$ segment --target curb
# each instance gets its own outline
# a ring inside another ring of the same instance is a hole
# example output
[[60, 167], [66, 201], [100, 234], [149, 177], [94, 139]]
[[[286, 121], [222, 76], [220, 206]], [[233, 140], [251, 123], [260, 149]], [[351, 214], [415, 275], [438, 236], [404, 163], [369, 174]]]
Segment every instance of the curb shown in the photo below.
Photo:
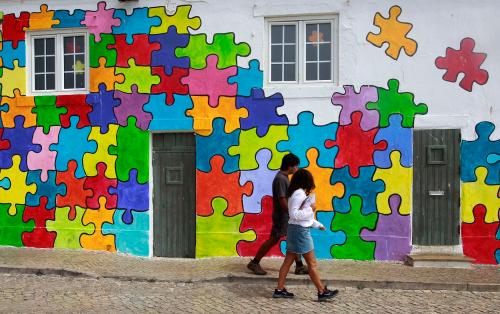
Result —
[[[235, 283], [256, 284], [260, 283], [271, 284], [276, 284], [276, 278], [268, 277], [254, 277], [231, 275], [209, 278], [181, 280], [183, 279], [162, 279], [140, 276], [105, 275], [101, 275], [63, 268], [30, 268], [18, 267], [0, 266], [0, 273], [7, 274], [28, 274], [40, 276], [45, 275], [52, 275], [64, 277], [68, 277], [94, 279], [109, 279], [123, 281], [128, 281], [168, 283]], [[343, 287], [350, 287], [360, 289], [385, 289], [408, 290], [437, 290], [481, 292], [500, 292], [500, 284], [474, 283], [449, 283], [427, 282], [384, 281], [352, 280], [331, 280], [325, 279], [324, 281], [328, 286]], [[287, 278], [287, 283], [295, 285], [312, 285], [312, 282], [307, 278]]]

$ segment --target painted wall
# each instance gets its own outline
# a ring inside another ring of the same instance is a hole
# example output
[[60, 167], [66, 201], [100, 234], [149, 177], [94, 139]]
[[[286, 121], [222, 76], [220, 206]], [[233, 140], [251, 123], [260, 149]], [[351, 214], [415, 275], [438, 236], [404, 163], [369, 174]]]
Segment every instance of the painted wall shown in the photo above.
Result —
[[[483, 263], [498, 263], [500, 258], [499, 201], [500, 143], [498, 139], [499, 100], [500, 44], [493, 36], [500, 23], [494, 14], [500, 7], [495, 1], [439, 1], [318, 1], [306, 4], [299, 0], [266, 2], [237, 0], [230, 7], [223, 1], [191, 1], [182, 7], [166, 1], [140, 1], [131, 3], [82, 1], [78, 8], [64, 1], [34, 2], [4, 1], [2, 38], [0, 160], [0, 235], [1, 245], [93, 249], [123, 252], [138, 255], [150, 255], [151, 230], [149, 144], [149, 131], [194, 130], [197, 134], [197, 256], [253, 255], [269, 233], [272, 207], [270, 184], [284, 154], [291, 151], [301, 157], [301, 165], [314, 172], [318, 193], [318, 220], [331, 227], [325, 232], [313, 231], [318, 258], [401, 260], [411, 249], [412, 128], [460, 128], [462, 133], [462, 239], [464, 253]], [[265, 17], [300, 14], [339, 14], [338, 81], [334, 84], [310, 84], [306, 86], [272, 85], [266, 83]], [[63, 96], [27, 96], [24, 29], [32, 30], [86, 26], [90, 33], [90, 94]], [[284, 247], [274, 249], [271, 255], [281, 255]]]

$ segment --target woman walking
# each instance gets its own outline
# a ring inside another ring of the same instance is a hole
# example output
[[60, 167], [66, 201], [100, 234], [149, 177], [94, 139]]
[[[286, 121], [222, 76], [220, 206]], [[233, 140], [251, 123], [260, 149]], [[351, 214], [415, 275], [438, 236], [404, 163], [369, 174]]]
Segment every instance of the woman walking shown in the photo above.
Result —
[[311, 173], [307, 170], [303, 169], [299, 169], [293, 176], [287, 193], [288, 199], [289, 218], [287, 234], [286, 255], [279, 272], [278, 285], [273, 294], [273, 298], [293, 298], [294, 294], [287, 291], [284, 286], [287, 275], [292, 264], [296, 258], [297, 254], [302, 254], [307, 264], [309, 271], [309, 276], [316, 287], [318, 292], [318, 301], [323, 301], [331, 298], [338, 294], [338, 290], [330, 290], [321, 282], [317, 268], [317, 262], [314, 253], [314, 247], [312, 238], [310, 232], [310, 228], [319, 228], [321, 231], [326, 229], [321, 223], [314, 219], [315, 201], [315, 195], [310, 192], [315, 188], [314, 180]]

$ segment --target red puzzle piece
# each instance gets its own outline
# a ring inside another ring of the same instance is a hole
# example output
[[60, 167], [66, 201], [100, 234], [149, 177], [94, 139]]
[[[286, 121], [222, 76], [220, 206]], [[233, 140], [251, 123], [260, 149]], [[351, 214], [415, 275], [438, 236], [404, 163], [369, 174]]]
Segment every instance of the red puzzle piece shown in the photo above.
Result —
[[88, 190], [92, 190], [93, 192], [92, 196], [87, 197], [86, 208], [96, 209], [100, 209], [99, 198], [103, 196], [106, 198], [106, 203], [105, 207], [108, 209], [116, 209], [117, 205], [117, 195], [109, 193], [109, 188], [113, 187], [116, 188], [118, 183], [118, 179], [110, 179], [105, 176], [107, 165], [101, 162], [97, 164], [97, 169], [98, 175], [91, 177], [86, 177], [84, 184], [84, 188]]
[[[483, 264], [497, 264], [495, 256], [495, 251], [500, 248], [500, 240], [496, 239], [496, 234], [499, 227], [499, 222], [489, 223], [485, 223], [484, 220], [486, 212], [486, 207], [481, 204], [475, 206], [473, 210], [474, 218], [474, 223], [462, 223], [461, 230], [462, 228], [462, 234], [463, 252], [465, 255], [475, 259], [474, 263]], [[499, 219], [500, 217], [500, 211], [499, 213]]]
[[56, 183], [59, 184], [65, 183], [66, 187], [67, 194], [65, 195], [56, 194], [56, 207], [65, 207], [69, 205], [70, 209], [68, 217], [71, 220], [75, 219], [76, 215], [76, 206], [86, 208], [86, 203], [87, 197], [92, 197], [92, 192], [88, 190], [84, 189], [85, 178], [79, 178], [81, 179], [75, 177], [75, 172], [78, 166], [75, 160], [71, 160], [68, 164], [68, 170], [63, 172], [58, 170], [56, 177]]
[[26, 206], [23, 214], [23, 221], [27, 222], [32, 219], [35, 223], [35, 229], [31, 232], [22, 232], [22, 241], [24, 245], [28, 247], [45, 248], [54, 248], [54, 243], [57, 233], [47, 231], [46, 226], [46, 220], [55, 220], [55, 208], [47, 209], [46, 206], [48, 201], [47, 197], [44, 196], [40, 198], [40, 205], [32, 207], [30, 206]]
[[189, 73], [188, 69], [174, 67], [171, 75], [169, 76], [165, 74], [164, 67], [152, 67], [152, 74], [160, 76], [160, 83], [152, 86], [151, 93], [153, 94], [166, 93], [166, 104], [170, 105], [174, 103], [174, 98], [173, 94], [186, 95], [188, 94], [189, 90], [187, 85], [181, 83], [181, 78], [186, 77]]
[[4, 131], [4, 128], [0, 128], [0, 150], [8, 150], [10, 147], [10, 141], [6, 139], [2, 139]]
[[[237, 251], [239, 256], [255, 256], [260, 247], [269, 237], [272, 227], [273, 198], [267, 195], [261, 199], [261, 212], [258, 214], [245, 213], [240, 226], [240, 232], [242, 233], [253, 229], [256, 234], [256, 240], [251, 242], [240, 240], [237, 244]], [[283, 256], [279, 243], [270, 250], [266, 256]]]
[[119, 34], [115, 36], [115, 44], [110, 44], [106, 47], [109, 49], [116, 49], [117, 53], [117, 58], [116, 67], [124, 67], [128, 68], [129, 66], [128, 60], [131, 58], [135, 59], [136, 65], [147, 66], [151, 66], [151, 58], [152, 52], [160, 49], [161, 48], [160, 44], [156, 42], [152, 43], [149, 42], [149, 34], [139, 34], [133, 35], [133, 43], [129, 45], [126, 41], [127, 34]]
[[481, 64], [485, 61], [487, 55], [484, 53], [477, 53], [473, 52], [475, 45], [475, 41], [471, 38], [463, 38], [460, 44], [460, 49], [456, 50], [450, 47], [446, 48], [446, 56], [436, 58], [435, 63], [436, 67], [440, 69], [446, 69], [447, 71], [443, 77], [444, 80], [452, 82], [456, 82], [459, 73], [464, 73], [464, 77], [459, 84], [462, 88], [468, 91], [472, 91], [472, 86], [474, 82], [480, 85], [484, 85], [488, 80], [489, 75], [487, 71], [480, 68]]
[[325, 148], [331, 148], [334, 146], [338, 146], [339, 150], [334, 163], [334, 167], [339, 169], [347, 165], [351, 176], [354, 177], [359, 177], [359, 168], [363, 166], [369, 166], [374, 165], [373, 157], [374, 151], [387, 149], [387, 141], [381, 141], [374, 145], [374, 139], [379, 129], [377, 128], [367, 131], [363, 131], [360, 126], [361, 118], [362, 120], [362, 112], [356, 111], [351, 114], [352, 123], [348, 125], [339, 126], [336, 135], [336, 140], [325, 140]]
[[56, 97], [56, 107], [62, 107], [67, 109], [66, 113], [60, 115], [61, 126], [64, 128], [68, 128], [71, 126], [70, 119], [71, 116], [77, 116], [80, 118], [77, 127], [82, 128], [91, 124], [88, 118], [88, 114], [93, 110], [93, 107], [86, 103], [86, 95], [61, 95]]
[[3, 41], [12, 41], [12, 45], [15, 50], [18, 46], [18, 42], [25, 40], [25, 31], [24, 29], [28, 27], [29, 23], [30, 13], [26, 12], [21, 12], [18, 18], [13, 13], [4, 15], [3, 19], [2, 28], [2, 33]]
[[196, 175], [197, 215], [202, 216], [209, 216], [213, 214], [213, 210], [211, 204], [212, 200], [217, 197], [221, 197], [227, 200], [228, 208], [225, 213], [227, 216], [233, 216], [243, 212], [243, 208], [242, 199], [243, 195], [251, 195], [253, 188], [252, 182], [247, 182], [241, 187], [239, 181], [240, 175], [239, 171], [227, 174], [222, 170], [224, 162], [224, 158], [219, 155], [215, 155], [210, 159], [211, 171], [207, 173], [198, 170]]

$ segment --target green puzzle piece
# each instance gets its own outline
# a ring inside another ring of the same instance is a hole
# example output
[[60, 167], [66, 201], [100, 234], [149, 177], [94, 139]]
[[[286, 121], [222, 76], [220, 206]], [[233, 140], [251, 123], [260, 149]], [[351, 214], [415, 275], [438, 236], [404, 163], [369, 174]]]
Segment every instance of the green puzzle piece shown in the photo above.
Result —
[[138, 93], [142, 93], [146, 94], [151, 92], [152, 85], [160, 84], [160, 77], [157, 75], [152, 75], [151, 71], [151, 67], [147, 66], [137, 66], [134, 59], [130, 58], [128, 61], [129, 67], [127, 68], [118, 67], [114, 70], [116, 75], [123, 74], [126, 80], [122, 83], [115, 83], [115, 89], [127, 93], [132, 93], [132, 85], [137, 85], [137, 89]]
[[22, 232], [31, 232], [34, 230], [35, 224], [33, 220], [29, 220], [27, 223], [23, 222], [23, 216], [25, 205], [15, 205], [16, 209], [16, 214], [12, 217], [8, 212], [11, 204], [0, 204], [0, 245], [5, 246], [11, 246], [20, 247], [24, 246], [22, 239]]
[[416, 105], [414, 102], [414, 94], [407, 92], [403, 93], [399, 93], [399, 81], [395, 79], [388, 80], [388, 90], [383, 88], [378, 87], [378, 102], [369, 102], [365, 105], [367, 109], [376, 110], [380, 113], [380, 127], [385, 127], [389, 126], [389, 117], [393, 114], [401, 114], [403, 118], [402, 121], [402, 126], [410, 128], [414, 126], [414, 118], [416, 114], [426, 114], [428, 111], [427, 105], [422, 103]]
[[243, 218], [243, 212], [231, 217], [223, 215], [228, 206], [228, 202], [223, 198], [214, 198], [212, 201], [213, 214], [209, 216], [197, 216], [196, 221], [196, 258], [215, 256], [238, 256], [236, 248], [238, 241], [242, 240], [247, 241], [254, 241], [256, 238], [255, 231], [249, 230], [242, 233], [239, 230], [241, 222]]
[[206, 58], [210, 55], [218, 55], [217, 69], [222, 69], [237, 65], [237, 56], [248, 56], [251, 50], [249, 45], [246, 42], [235, 44], [235, 37], [234, 33], [218, 33], [213, 36], [213, 41], [211, 44], [207, 43], [207, 34], [201, 34], [191, 35], [187, 46], [182, 48], [177, 48], [175, 52], [177, 57], [190, 57], [190, 67], [194, 69], [202, 69], [207, 67]]
[[253, 170], [258, 168], [259, 166], [256, 160], [256, 155], [259, 150], [264, 149], [269, 149], [272, 153], [272, 157], [269, 163], [269, 169], [275, 170], [280, 168], [282, 159], [288, 152], [282, 152], [277, 150], [276, 146], [279, 141], [284, 141], [288, 140], [288, 132], [287, 134], [288, 125], [279, 126], [271, 125], [266, 135], [262, 137], [258, 137], [256, 128], [241, 131], [239, 139], [239, 145], [230, 147], [228, 150], [229, 155], [233, 156], [240, 155], [239, 162], [239, 166], [240, 170]]
[[48, 134], [51, 126], [61, 126], [60, 117], [61, 114], [67, 113], [67, 109], [63, 107], [56, 107], [56, 96], [34, 96], [35, 103], [35, 107], [31, 111], [36, 114], [36, 120], [37, 126], [43, 126], [43, 133]]
[[335, 232], [340, 231], [344, 232], [346, 236], [346, 241], [341, 245], [336, 245], [332, 246], [331, 251], [333, 257], [340, 259], [369, 260], [373, 260], [374, 258], [375, 242], [368, 242], [363, 240], [360, 235], [362, 229], [374, 230], [375, 229], [378, 217], [378, 213], [372, 213], [368, 215], [364, 215], [361, 213], [362, 203], [362, 198], [357, 195], [352, 195], [349, 200], [352, 209], [346, 213], [335, 212], [331, 230]]
[[86, 209], [76, 206], [76, 216], [74, 220], [68, 220], [68, 215], [71, 207], [56, 207], [55, 216], [55, 221], [47, 220], [46, 225], [47, 231], [55, 231], [57, 234], [54, 244], [54, 248], [58, 248], [81, 249], [80, 238], [81, 234], [87, 234], [91, 235], [95, 229], [94, 224], [83, 225], [82, 219]]
[[111, 146], [108, 148], [109, 154], [117, 156], [116, 163], [116, 171], [118, 180], [123, 181], [129, 181], [129, 174], [132, 169], [137, 169], [137, 179], [139, 184], [147, 183], [149, 180], [149, 133], [136, 127], [137, 117], [129, 116], [127, 120], [127, 127], [119, 126], [117, 133], [117, 146]]
[[100, 67], [99, 58], [104, 57], [106, 60], [105, 67], [113, 67], [116, 65], [117, 57], [117, 53], [116, 49], [108, 49], [108, 45], [115, 44], [115, 40], [114, 35], [108, 34], [101, 34], [101, 41], [96, 43], [95, 39], [95, 35], [91, 34], [89, 37], [89, 57], [90, 67], [96, 68]]

